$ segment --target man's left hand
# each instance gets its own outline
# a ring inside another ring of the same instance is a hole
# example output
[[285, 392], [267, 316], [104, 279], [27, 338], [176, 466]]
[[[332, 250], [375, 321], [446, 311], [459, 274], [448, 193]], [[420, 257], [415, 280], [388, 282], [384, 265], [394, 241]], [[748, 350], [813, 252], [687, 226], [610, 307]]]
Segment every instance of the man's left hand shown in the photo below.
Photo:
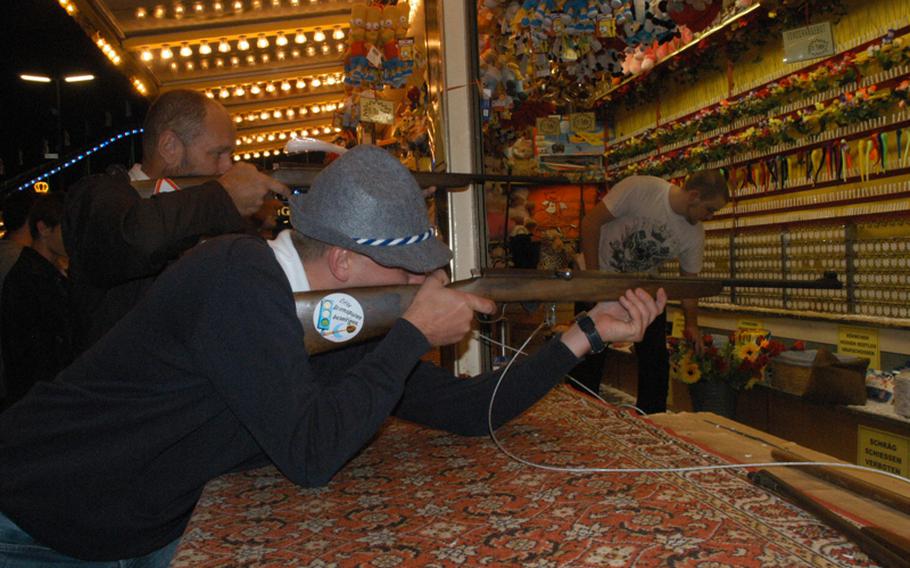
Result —
[[[600, 302], [587, 313], [594, 321], [598, 333], [604, 342], [635, 342], [641, 340], [647, 327], [665, 308], [667, 298], [663, 289], [659, 290], [655, 299], [642, 289], [627, 290], [618, 302]], [[562, 340], [576, 356], [581, 357], [590, 351], [590, 345], [586, 337], [577, 324], [573, 324], [562, 336]]]

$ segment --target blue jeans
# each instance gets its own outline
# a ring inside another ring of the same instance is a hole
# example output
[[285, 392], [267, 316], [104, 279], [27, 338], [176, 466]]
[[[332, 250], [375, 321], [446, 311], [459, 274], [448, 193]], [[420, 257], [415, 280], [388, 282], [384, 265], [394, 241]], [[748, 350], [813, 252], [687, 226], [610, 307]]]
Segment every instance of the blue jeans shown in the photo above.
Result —
[[179, 539], [145, 556], [129, 559], [109, 561], [92, 561], [82, 560], [62, 554], [37, 542], [33, 538], [0, 512], [0, 568], [163, 568], [167, 568], [176, 551]]

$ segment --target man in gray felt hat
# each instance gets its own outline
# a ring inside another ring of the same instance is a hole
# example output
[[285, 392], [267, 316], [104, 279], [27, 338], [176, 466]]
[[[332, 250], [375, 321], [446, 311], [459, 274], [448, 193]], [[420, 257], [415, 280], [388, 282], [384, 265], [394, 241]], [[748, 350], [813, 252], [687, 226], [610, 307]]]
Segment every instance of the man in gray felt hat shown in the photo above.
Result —
[[[248, 235], [219, 236], [196, 247], [162, 273], [145, 298], [114, 329], [53, 381], [40, 384], [0, 418], [0, 565], [38, 566], [50, 559], [141, 560], [131, 566], [167, 566], [205, 484], [221, 474], [272, 464], [301, 487], [323, 485], [368, 442], [390, 415], [464, 435], [488, 433], [488, 407], [499, 373], [487, 373], [465, 380], [420, 359], [431, 347], [455, 343], [468, 332], [475, 312], [492, 313], [495, 307], [488, 299], [449, 289], [443, 268], [452, 254], [433, 234], [420, 190], [408, 170], [381, 149], [362, 145], [344, 154], [319, 175], [307, 195], [291, 197], [292, 228], [270, 243]], [[522, 412], [554, 387], [583, 356], [604, 341], [636, 341], [666, 302], [661, 292], [656, 301], [640, 290], [628, 292], [617, 302], [599, 304], [588, 313], [587, 332], [576, 324], [515, 365], [499, 388], [491, 424], [494, 429]], [[309, 314], [297, 316], [292, 291], [319, 290], [334, 291], [356, 286], [419, 283], [414, 301], [383, 338], [310, 357], [304, 348], [304, 335], [316, 331]]]

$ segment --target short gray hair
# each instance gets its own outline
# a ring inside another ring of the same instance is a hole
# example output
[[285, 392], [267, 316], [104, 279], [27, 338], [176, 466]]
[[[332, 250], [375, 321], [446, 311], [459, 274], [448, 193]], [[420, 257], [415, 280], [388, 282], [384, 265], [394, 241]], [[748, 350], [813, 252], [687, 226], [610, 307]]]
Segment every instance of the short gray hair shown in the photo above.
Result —
[[189, 145], [203, 131], [206, 114], [211, 106], [215, 104], [200, 92], [186, 89], [178, 89], [161, 94], [151, 105], [145, 119], [143, 137], [143, 154], [146, 160], [155, 153], [160, 135], [167, 130], [172, 130], [185, 145]]
[[321, 258], [332, 245], [316, 239], [304, 235], [293, 229], [291, 231], [291, 240], [296, 250], [302, 261], [311, 261]]

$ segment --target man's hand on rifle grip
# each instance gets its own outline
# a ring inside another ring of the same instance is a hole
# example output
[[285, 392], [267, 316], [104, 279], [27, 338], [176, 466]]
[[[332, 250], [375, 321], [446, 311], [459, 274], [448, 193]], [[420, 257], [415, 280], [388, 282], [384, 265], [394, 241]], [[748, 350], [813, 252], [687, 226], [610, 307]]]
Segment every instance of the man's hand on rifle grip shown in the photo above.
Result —
[[450, 345], [459, 341], [471, 330], [475, 312], [493, 314], [496, 310], [495, 302], [476, 295], [447, 288], [448, 279], [442, 270], [437, 270], [428, 275], [415, 296], [413, 301], [402, 317], [420, 330], [432, 346]]

